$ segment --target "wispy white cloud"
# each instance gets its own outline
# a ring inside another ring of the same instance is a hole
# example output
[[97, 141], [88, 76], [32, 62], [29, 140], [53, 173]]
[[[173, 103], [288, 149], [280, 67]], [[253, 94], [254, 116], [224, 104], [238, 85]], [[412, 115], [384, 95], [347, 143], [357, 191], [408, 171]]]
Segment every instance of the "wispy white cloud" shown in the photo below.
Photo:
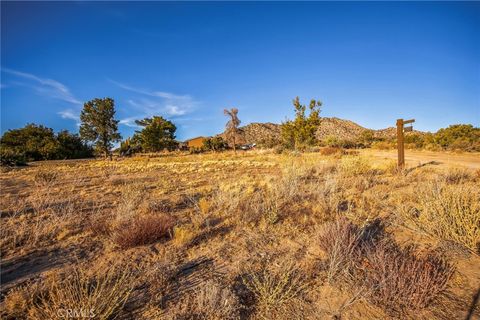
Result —
[[121, 88], [128, 91], [133, 92], [138, 94], [138, 96], [128, 100], [127, 103], [134, 108], [137, 112], [137, 115], [120, 120], [120, 123], [132, 127], [138, 127], [134, 122], [135, 119], [139, 119], [156, 115], [162, 115], [173, 118], [185, 115], [192, 112], [199, 103], [189, 95], [182, 95], [161, 91], [149, 90], [142, 88], [135, 87], [109, 79], [108, 80], [112, 83]]
[[177, 95], [172, 93], [161, 91], [156, 91], [148, 90], [140, 88], [133, 87], [129, 85], [122, 83], [109, 79], [108, 79], [110, 82], [114, 84], [123, 89], [144, 95], [172, 100], [192, 100], [192, 98], [188, 95]]
[[175, 105], [168, 105], [167, 104], [166, 109], [167, 114], [174, 116], [177, 116], [184, 115], [188, 112], [184, 109], [181, 109], [181, 108]]
[[119, 124], [121, 124], [125, 125], [129, 127], [136, 128], [140, 128], [140, 126], [135, 123], [135, 120], [140, 119], [137, 117], [130, 117], [122, 119], [119, 122]]
[[57, 113], [64, 119], [69, 119], [74, 120], [78, 122], [79, 120], [79, 114], [71, 109], [67, 109], [59, 112]]
[[46, 78], [42, 78], [33, 74], [2, 67], [1, 70], [6, 73], [10, 74], [27, 81], [27, 82], [21, 84], [29, 87], [33, 89], [40, 94], [53, 98], [65, 101], [75, 105], [82, 105], [82, 102], [77, 99], [70, 91], [69, 88], [60, 82], [55, 80]]

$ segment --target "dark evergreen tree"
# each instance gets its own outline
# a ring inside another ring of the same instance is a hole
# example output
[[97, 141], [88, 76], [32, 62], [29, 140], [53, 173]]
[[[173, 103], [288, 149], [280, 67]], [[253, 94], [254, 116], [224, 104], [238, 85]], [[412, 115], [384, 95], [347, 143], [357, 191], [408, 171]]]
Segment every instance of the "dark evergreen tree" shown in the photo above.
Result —
[[81, 123], [80, 132], [80, 137], [85, 141], [91, 142], [99, 153], [103, 153], [105, 157], [111, 156], [111, 150], [114, 143], [121, 140], [121, 136], [118, 130], [118, 120], [115, 119], [114, 99], [108, 98], [100, 99], [96, 98], [84, 104], [84, 106], [80, 116]]
[[154, 116], [151, 118], [146, 118], [142, 120], [136, 120], [135, 122], [140, 126], [144, 127], [141, 131], [137, 131], [133, 139], [139, 141], [143, 152], [157, 152], [165, 149], [172, 150], [176, 148], [177, 144], [175, 137], [176, 127], [173, 122], [167, 120], [160, 116]]

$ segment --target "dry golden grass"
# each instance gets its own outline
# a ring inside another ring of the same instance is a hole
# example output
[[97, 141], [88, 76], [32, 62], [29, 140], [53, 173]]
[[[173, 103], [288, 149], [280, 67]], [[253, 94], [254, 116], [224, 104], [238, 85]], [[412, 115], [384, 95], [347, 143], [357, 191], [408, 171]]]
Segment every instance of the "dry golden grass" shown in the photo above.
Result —
[[127, 269], [119, 270], [113, 268], [102, 273], [91, 276], [84, 270], [74, 269], [70, 272], [62, 279], [57, 276], [49, 280], [49, 285], [29, 309], [29, 318], [34, 319], [81, 318], [110, 319], [115, 317], [127, 300], [133, 289], [132, 277], [131, 271]]
[[[426, 187], [419, 195], [419, 200], [418, 213], [413, 218], [421, 228], [443, 239], [450, 240], [459, 243], [480, 254], [480, 189], [477, 184], [467, 183], [450, 185], [440, 181], [436, 181]], [[454, 181], [458, 181], [458, 175]], [[453, 178], [450, 176], [447, 181]], [[459, 179], [464, 179], [464, 175]]]
[[[480, 285], [478, 246], [479, 238], [479, 191], [480, 175], [472, 170], [430, 165], [421, 166], [398, 173], [392, 161], [330, 151], [278, 154], [267, 150], [191, 155], [181, 153], [159, 154], [107, 161], [99, 160], [42, 162], [26, 168], [4, 172], [0, 177], [2, 196], [0, 200], [2, 264], [2, 319], [53, 318], [60, 307], [78, 310], [95, 306], [100, 317], [155, 319], [319, 319], [340, 315], [345, 318], [395, 317], [400, 314], [404, 317], [442, 318], [438, 311], [445, 298], [448, 302], [448, 318], [465, 318], [472, 297]], [[384, 234], [396, 246], [382, 251], [365, 239], [376, 222], [385, 227]], [[430, 271], [441, 265], [445, 262], [445, 273], [436, 278], [430, 278]], [[367, 285], [380, 288], [379, 283], [388, 283], [391, 292], [367, 290]], [[456, 274], [450, 279], [451, 261], [457, 262]], [[444, 246], [444, 240], [455, 242], [457, 246]], [[331, 288], [337, 295], [326, 294]]]

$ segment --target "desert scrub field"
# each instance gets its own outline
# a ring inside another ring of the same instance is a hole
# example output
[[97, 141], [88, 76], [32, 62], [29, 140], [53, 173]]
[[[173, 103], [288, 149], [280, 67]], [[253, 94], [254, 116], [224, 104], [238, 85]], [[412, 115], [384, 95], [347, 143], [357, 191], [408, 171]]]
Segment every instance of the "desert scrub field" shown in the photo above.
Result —
[[47, 319], [64, 318], [68, 315], [109, 319], [384, 319], [453, 319], [480, 316], [480, 311], [473, 300], [480, 287], [480, 171], [431, 165], [412, 167], [398, 173], [392, 160], [380, 160], [345, 152], [277, 153], [267, 151], [229, 153], [153, 155], [115, 160], [59, 161], [36, 163], [28, 167], [1, 172], [2, 319]]

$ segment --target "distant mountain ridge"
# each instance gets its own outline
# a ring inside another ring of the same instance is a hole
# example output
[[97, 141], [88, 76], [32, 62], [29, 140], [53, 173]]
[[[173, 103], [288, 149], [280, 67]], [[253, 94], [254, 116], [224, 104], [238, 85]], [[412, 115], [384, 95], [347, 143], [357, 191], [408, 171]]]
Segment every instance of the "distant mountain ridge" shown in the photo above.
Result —
[[[371, 130], [376, 138], [393, 138], [396, 134], [396, 128], [392, 127], [376, 130], [366, 128], [352, 121], [333, 117], [322, 117], [319, 127], [316, 133], [316, 137], [318, 140], [322, 140], [328, 137], [335, 137], [344, 140], [356, 140], [364, 131]], [[251, 123], [247, 125], [239, 128], [239, 144], [246, 144], [255, 143], [268, 145], [280, 141], [281, 137], [281, 125], [273, 123]], [[225, 131], [217, 136], [220, 136], [226, 139]], [[424, 132], [413, 130], [417, 133], [423, 134]]]

